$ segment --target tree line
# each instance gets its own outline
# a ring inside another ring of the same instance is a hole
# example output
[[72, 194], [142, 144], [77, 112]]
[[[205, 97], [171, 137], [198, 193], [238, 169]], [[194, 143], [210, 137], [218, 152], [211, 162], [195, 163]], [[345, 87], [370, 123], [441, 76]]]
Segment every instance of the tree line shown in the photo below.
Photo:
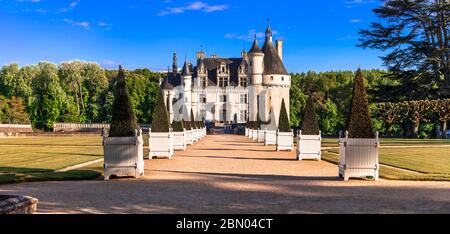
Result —
[[[34, 128], [42, 130], [51, 130], [55, 122], [86, 123], [109, 123], [111, 119], [111, 110], [114, 95], [113, 94], [117, 72], [103, 69], [96, 63], [76, 61], [69, 61], [58, 65], [48, 62], [41, 62], [35, 65], [21, 67], [17, 64], [11, 64], [3, 66], [0, 72], [0, 123], [31, 123]], [[139, 69], [134, 71], [127, 71], [127, 81], [135, 112], [139, 122], [144, 123], [151, 122], [151, 117], [153, 113], [153, 106], [159, 90], [159, 74], [146, 69]]]

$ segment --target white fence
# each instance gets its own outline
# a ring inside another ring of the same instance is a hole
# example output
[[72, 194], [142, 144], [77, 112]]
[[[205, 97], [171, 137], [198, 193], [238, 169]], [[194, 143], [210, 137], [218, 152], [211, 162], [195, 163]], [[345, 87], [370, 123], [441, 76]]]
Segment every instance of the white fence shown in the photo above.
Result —
[[173, 132], [173, 146], [174, 150], [181, 151], [185, 151], [186, 149], [186, 131], [182, 132]]
[[173, 139], [173, 134], [171, 131], [167, 133], [152, 133], [150, 128], [149, 139], [149, 145], [150, 151], [149, 158], [151, 159], [155, 157], [162, 157], [170, 159], [172, 158], [174, 154]]
[[265, 140], [265, 146], [269, 146], [276, 145], [277, 143], [277, 131], [273, 130], [274, 131], [270, 130], [266, 130], [265, 133], [265, 138], [264, 136]]
[[294, 135], [292, 129], [291, 132], [282, 132], [278, 131], [277, 134], [277, 151], [293, 151], [294, 149]]
[[0, 124], [0, 132], [11, 133], [26, 133], [33, 132], [32, 125], [11, 124], [10, 124]]
[[258, 130], [257, 133], [257, 142], [260, 143], [264, 143], [265, 141], [265, 131], [267, 130]]
[[[108, 129], [110, 128], [110, 124], [105, 124], [97, 123], [89, 124], [69, 123], [55, 123], [53, 126], [53, 131], [56, 132], [66, 132], [87, 131], [98, 131], [104, 129]], [[140, 124], [139, 127], [143, 130], [147, 131], [150, 127], [150, 125], [146, 124]]]
[[194, 141], [193, 140], [193, 130], [186, 130], [185, 133], [185, 137], [186, 145], [193, 145]]
[[258, 139], [258, 130], [252, 130], [252, 136], [251, 138], [253, 141], [257, 141]]
[[248, 137], [249, 135], [249, 130], [246, 126], [245, 131], [245, 136]]
[[339, 144], [340, 148], [339, 151], [340, 155], [339, 172], [340, 177], [343, 177], [346, 182], [351, 178], [371, 177], [375, 180], [379, 180], [379, 151], [380, 143], [378, 133], [375, 139], [364, 139], [348, 138], [348, 132], [345, 137], [339, 139]]
[[113, 138], [103, 137], [104, 163], [104, 179], [107, 180], [113, 175], [118, 176], [132, 176], [136, 178], [140, 176], [144, 175], [143, 141], [142, 134], [138, 136], [134, 137], [117, 137]]
[[297, 159], [300, 160], [308, 159], [315, 160], [321, 160], [321, 134], [317, 135], [302, 135], [301, 131], [300, 130], [298, 135], [297, 154]]

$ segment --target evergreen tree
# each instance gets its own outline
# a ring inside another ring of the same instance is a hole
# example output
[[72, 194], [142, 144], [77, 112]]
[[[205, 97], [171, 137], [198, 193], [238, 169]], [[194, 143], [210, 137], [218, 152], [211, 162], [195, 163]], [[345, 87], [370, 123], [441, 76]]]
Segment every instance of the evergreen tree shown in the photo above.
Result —
[[135, 131], [139, 128], [133, 110], [131, 100], [129, 95], [126, 81], [123, 69], [120, 65], [119, 68], [114, 96], [114, 101], [112, 107], [112, 120], [109, 135], [111, 137], [129, 137], [135, 135]]
[[195, 116], [192, 109], [191, 110], [191, 116], [190, 114], [191, 120], [191, 127], [194, 128], [192, 129], [197, 128], [197, 124], [195, 120]]
[[184, 126], [183, 121], [174, 121], [172, 125], [174, 133], [175, 132], [183, 132], [184, 130]]
[[262, 120], [261, 122], [261, 120], [259, 111], [258, 110], [257, 117], [257, 121], [255, 123], [255, 130], [261, 129]]
[[280, 132], [291, 132], [290, 124], [289, 119], [287, 112], [286, 105], [284, 100], [283, 98], [282, 103], [281, 110], [279, 120], [279, 128]]
[[375, 135], [369, 111], [369, 107], [367, 95], [361, 70], [359, 69], [357, 72], [353, 90], [352, 98], [349, 113], [347, 119], [346, 129], [348, 132], [350, 138], [375, 138]]
[[317, 115], [314, 106], [314, 102], [311, 94], [310, 96], [305, 107], [302, 119], [302, 123], [301, 130], [303, 135], [319, 135], [320, 131], [317, 119]]
[[189, 113], [186, 107], [184, 107], [183, 110], [183, 124], [186, 130], [192, 130], [192, 125], [190, 120]]
[[164, 95], [162, 91], [160, 91], [158, 97], [155, 108], [153, 116], [153, 121], [151, 125], [152, 129], [151, 128], [152, 132], [159, 133], [168, 133], [170, 129], [169, 115], [164, 101]]

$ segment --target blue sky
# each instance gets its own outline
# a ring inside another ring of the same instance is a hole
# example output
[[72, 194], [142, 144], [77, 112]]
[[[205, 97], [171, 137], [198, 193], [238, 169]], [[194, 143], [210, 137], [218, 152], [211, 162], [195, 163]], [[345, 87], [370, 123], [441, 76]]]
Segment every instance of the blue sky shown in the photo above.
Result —
[[[379, 0], [323, 0], [319, 1], [303, 0], [251, 1], [233, 0], [59, 0], [0, 0], [0, 64], [16, 62], [22, 65], [33, 64], [43, 60], [57, 63], [75, 59], [98, 62], [105, 68], [114, 68], [121, 63], [128, 69], [145, 67], [155, 70], [162, 70], [171, 64], [171, 53], [176, 50], [181, 61], [187, 53], [188, 60], [195, 60], [195, 53], [203, 46], [207, 55], [217, 54], [223, 57], [238, 57], [242, 48], [249, 49], [253, 35], [257, 33], [258, 37], [262, 37], [267, 24], [266, 19], [270, 17], [272, 29], [276, 32], [275, 38], [282, 38], [284, 42], [284, 59], [287, 69], [291, 72], [355, 69], [360, 66], [364, 68], [382, 68], [379, 52], [355, 47], [358, 42], [358, 31], [376, 20], [371, 10], [379, 4]], [[261, 45], [264, 38], [260, 38]]]

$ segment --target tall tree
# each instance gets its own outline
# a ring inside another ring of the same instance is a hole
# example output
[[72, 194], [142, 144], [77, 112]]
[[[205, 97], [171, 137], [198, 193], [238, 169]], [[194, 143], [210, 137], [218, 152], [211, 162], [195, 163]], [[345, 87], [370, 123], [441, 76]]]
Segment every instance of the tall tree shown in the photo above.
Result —
[[384, 102], [386, 103], [381, 103], [377, 104], [379, 116], [379, 118], [383, 119], [385, 123], [386, 131], [386, 136], [391, 137], [393, 134], [393, 127], [394, 123], [402, 118], [400, 114], [402, 109], [402, 105], [398, 103]]
[[84, 78], [83, 86], [87, 93], [87, 98], [86, 109], [85, 114], [88, 122], [99, 123], [97, 122], [102, 122], [101, 117], [101, 112], [102, 102], [101, 98], [104, 91], [108, 86], [108, 80], [103, 69], [96, 63], [84, 63], [82, 69], [82, 75]]
[[282, 101], [281, 110], [279, 118], [279, 128], [280, 132], [291, 132], [291, 129], [289, 119], [287, 112], [286, 105], [284, 99]]
[[114, 102], [112, 106], [112, 119], [109, 136], [112, 137], [127, 137], [135, 135], [135, 131], [139, 128], [134, 114], [130, 97], [128, 91], [125, 75], [123, 70], [120, 65], [118, 73], [114, 96]]
[[34, 100], [32, 106], [32, 112], [31, 116], [34, 126], [40, 129], [49, 130], [53, 128], [53, 124], [58, 121], [61, 115], [66, 108], [65, 104], [67, 99], [64, 91], [60, 85], [57, 72], [57, 68], [54, 64], [46, 62], [40, 62], [37, 66], [38, 72], [32, 83]]
[[307, 102], [306, 106], [304, 110], [304, 113], [302, 117], [302, 121], [301, 130], [303, 135], [319, 135], [320, 131], [318, 124], [317, 115], [314, 106], [313, 98], [309, 95], [310, 97]]
[[153, 116], [152, 128], [152, 132], [160, 133], [164, 133], [169, 132], [170, 128], [170, 123], [169, 114], [166, 107], [164, 99], [164, 93], [160, 90], [158, 97], [155, 109]]
[[409, 99], [450, 96], [450, 64], [449, 31], [448, 18], [450, 14], [450, 5], [449, 0], [384, 0], [380, 7], [373, 10], [380, 22], [372, 23], [369, 29], [360, 31], [361, 39], [360, 47], [377, 49], [388, 53], [382, 59], [387, 67], [392, 71], [391, 78], [400, 82], [397, 86], [383, 86], [378, 90], [378, 94], [385, 94], [382, 98], [388, 98], [394, 94], [404, 96]]
[[350, 138], [375, 138], [375, 135], [370, 114], [369, 109], [368, 98], [366, 93], [366, 89], [364, 83], [363, 75], [360, 69], [358, 69], [355, 80], [350, 108], [349, 112], [347, 119], [346, 129], [348, 132]]
[[447, 129], [448, 128], [447, 123], [450, 119], [450, 99], [441, 99], [439, 100], [435, 100], [431, 101], [431, 106], [432, 104], [433, 108], [437, 114], [441, 123], [442, 133], [442, 137], [445, 137], [445, 132]]

